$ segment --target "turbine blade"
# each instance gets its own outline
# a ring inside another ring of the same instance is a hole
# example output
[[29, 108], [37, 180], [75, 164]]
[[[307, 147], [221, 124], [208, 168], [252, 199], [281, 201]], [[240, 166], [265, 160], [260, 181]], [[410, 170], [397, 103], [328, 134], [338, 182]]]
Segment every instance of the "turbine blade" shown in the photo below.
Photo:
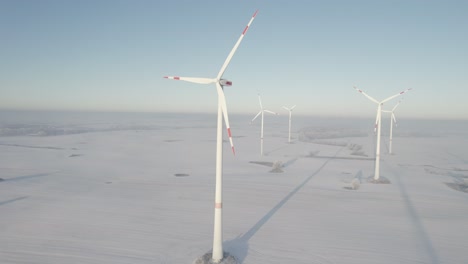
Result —
[[407, 89], [399, 93], [385, 99], [381, 102], [382, 104], [390, 100], [403, 94], [407, 92], [413, 88], [408, 88], [410, 89]]
[[219, 83], [216, 83], [217, 90], [218, 94], [218, 102], [221, 106], [226, 127], [230, 143], [233, 154], [235, 155], [235, 151], [232, 138], [229, 121], [228, 117], [227, 108], [225, 97], [225, 95], [221, 86]]
[[261, 98], [259, 93], [258, 95], [260, 107], [263, 111], [263, 108]]
[[395, 109], [396, 109], [403, 99], [402, 97], [401, 101], [400, 99], [397, 104], [393, 107], [392, 112], [393, 113]]
[[359, 92], [360, 93], [361, 93], [370, 100], [378, 104], [380, 103], [380, 102], [368, 95], [366, 93], [359, 89], [355, 86], [352, 87]]
[[283, 108], [288, 111], [290, 111], [292, 110], [284, 106], [281, 108]]
[[295, 105], [291, 107], [290, 110], [292, 110], [297, 106]]
[[395, 125], [396, 126], [397, 126], [397, 122], [394, 114], [393, 111], [391, 116]]
[[377, 110], [376, 121], [375, 120], [374, 131], [374, 135], [376, 133], [379, 120], [379, 115], [378, 111], [380, 110]]
[[241, 42], [244, 36], [247, 32], [256, 15], [258, 11], [257, 9], [253, 15], [247, 26], [245, 28], [238, 40], [229, 54], [221, 68], [217, 76], [218, 81], [223, 75], [225, 71], [233, 56]]
[[266, 109], [262, 111], [273, 114], [278, 115], [278, 113], [268, 110], [266, 110]]
[[261, 111], [250, 121], [252, 122], [263, 112]]
[[165, 76], [163, 77], [167, 79], [180, 80], [195, 83], [204, 84], [208, 84], [216, 82], [216, 80], [211, 78], [188, 77], [170, 76]]

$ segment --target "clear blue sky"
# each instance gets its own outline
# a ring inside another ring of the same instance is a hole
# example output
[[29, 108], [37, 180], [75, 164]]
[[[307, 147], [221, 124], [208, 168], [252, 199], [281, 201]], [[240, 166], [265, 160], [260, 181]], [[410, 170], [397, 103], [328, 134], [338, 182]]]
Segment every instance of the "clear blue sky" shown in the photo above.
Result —
[[[383, 99], [408, 88], [412, 88], [398, 109], [399, 117], [468, 118], [468, 1], [425, 1], [419, 0], [383, 1], [305, 1], [268, 0], [140, 1], [1, 0], [0, 8], [0, 109], [41, 109], [166, 112], [216, 112], [217, 97], [214, 85], [202, 85], [164, 79], [165, 75], [204, 77], [214, 77], [256, 8], [260, 11], [223, 76], [233, 81], [233, 86], [225, 89], [229, 112], [234, 113], [250, 113], [254, 116], [258, 110], [257, 92], [261, 92], [264, 105], [268, 109], [281, 112], [281, 106], [297, 105], [296, 114], [346, 116], [375, 116], [375, 105], [353, 89], [355, 85], [377, 99]], [[391, 108], [398, 100], [387, 103], [386, 108]]]

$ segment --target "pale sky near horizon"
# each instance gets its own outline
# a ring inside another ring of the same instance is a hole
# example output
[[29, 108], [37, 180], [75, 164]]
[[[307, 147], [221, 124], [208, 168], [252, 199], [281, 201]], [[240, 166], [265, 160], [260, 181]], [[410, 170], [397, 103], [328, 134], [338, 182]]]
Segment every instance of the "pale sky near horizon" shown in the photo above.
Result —
[[[261, 94], [265, 108], [287, 115], [282, 106], [297, 105], [295, 113], [322, 116], [375, 116], [376, 105], [354, 90], [354, 84], [378, 101], [411, 87], [397, 111], [397, 117], [415, 117], [461, 119], [468, 119], [468, 11], [468, 1], [425, 1], [419, 0], [369, 1], [272, 1], [262, 0], [240, 1], [100, 1], [2, 0], [0, 6], [0, 109], [174, 112], [216, 112], [217, 97], [214, 85], [203, 85], [165, 79], [166, 75], [214, 78], [255, 10], [260, 10], [223, 76], [234, 83], [225, 89], [229, 112], [257, 114], [259, 108], [257, 94]], [[390, 110], [399, 100], [395, 98], [383, 107]]]

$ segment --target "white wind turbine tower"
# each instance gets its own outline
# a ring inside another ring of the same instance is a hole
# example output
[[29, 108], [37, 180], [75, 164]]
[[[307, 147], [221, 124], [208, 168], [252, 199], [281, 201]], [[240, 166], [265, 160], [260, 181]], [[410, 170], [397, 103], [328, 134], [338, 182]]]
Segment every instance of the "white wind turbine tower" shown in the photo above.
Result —
[[399, 93], [395, 95], [389, 97], [381, 101], [378, 101], [365, 93], [362, 90], [358, 89], [354, 86], [354, 89], [361, 93], [370, 100], [378, 105], [377, 110], [375, 127], [374, 128], [374, 133], [377, 129], [377, 139], [376, 148], [375, 167], [374, 180], [377, 181], [379, 180], [379, 176], [380, 154], [380, 146], [381, 126], [381, 114], [382, 110], [381, 108], [384, 103], [396, 97], [401, 95], [410, 90], [412, 89], [410, 88]]
[[257, 10], [253, 15], [226, 59], [220, 70], [215, 78], [182, 77], [174, 76], [165, 76], [164, 78], [176, 80], [181, 80], [194, 83], [203, 84], [215, 84], [216, 86], [218, 97], [218, 107], [217, 130], [216, 164], [216, 176], [215, 199], [214, 235], [213, 240], [212, 260], [216, 263], [220, 262], [223, 258], [222, 219], [222, 147], [223, 137], [222, 128], [223, 116], [225, 123], [233, 154], [235, 154], [228, 117], [226, 102], [223, 90], [224, 86], [231, 86], [233, 82], [222, 78], [225, 71], [233, 56], [254, 19], [257, 13]]
[[389, 111], [387, 110], [382, 110], [382, 112], [389, 113], [391, 113], [390, 123], [390, 127], [389, 144], [389, 154], [392, 154], [392, 136], [393, 128], [393, 124], [394, 122], [396, 127], [397, 126], [397, 122], [394, 113], [395, 110], [401, 102], [403, 100], [400, 100], [393, 108], [393, 109]]
[[272, 111], [264, 109], [262, 103], [260, 95], [258, 95], [260, 107], [260, 111], [258, 113], [251, 121], [251, 123], [259, 116], [261, 115], [261, 133], [260, 137], [261, 141], [261, 147], [260, 151], [262, 157], [263, 155], [263, 139], [264, 121], [264, 114], [265, 112], [277, 115], [279, 114]]
[[297, 106], [295, 105], [293, 106], [289, 108], [288, 108], [284, 106], [282, 107], [286, 110], [289, 111], [289, 132], [288, 143], [292, 142], [291, 141], [291, 126], [292, 110]]

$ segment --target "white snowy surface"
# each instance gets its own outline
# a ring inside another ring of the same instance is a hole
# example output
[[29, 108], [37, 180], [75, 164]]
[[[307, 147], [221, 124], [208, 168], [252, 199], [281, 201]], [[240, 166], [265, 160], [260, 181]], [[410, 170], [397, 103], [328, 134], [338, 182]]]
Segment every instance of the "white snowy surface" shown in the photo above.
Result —
[[[226, 141], [224, 151], [223, 205], [223, 231], [224, 249], [245, 264], [272, 263], [336, 264], [415, 263], [468, 263], [468, 193], [450, 188], [468, 180], [468, 137], [466, 121], [449, 121], [437, 122], [400, 120], [400, 126], [394, 130], [393, 155], [387, 155], [388, 131], [383, 120], [381, 175], [390, 180], [392, 184], [373, 184], [366, 181], [373, 173], [374, 142], [372, 118], [356, 120], [297, 117], [293, 116], [293, 144], [287, 144], [288, 130], [287, 116], [269, 117], [265, 120], [265, 157], [260, 157], [259, 124], [248, 125], [252, 116], [231, 116], [231, 126], [237, 153], [233, 156]], [[76, 263], [84, 264], [125, 263], [189, 263], [211, 250], [213, 231], [216, 115], [126, 114], [62, 114], [58, 116], [4, 112], [0, 117], [0, 231], [0, 263], [51, 264]], [[267, 163], [283, 163], [282, 173], [271, 173]], [[360, 146], [361, 155], [352, 155], [352, 146]], [[361, 182], [356, 190], [350, 188], [355, 177]]]

